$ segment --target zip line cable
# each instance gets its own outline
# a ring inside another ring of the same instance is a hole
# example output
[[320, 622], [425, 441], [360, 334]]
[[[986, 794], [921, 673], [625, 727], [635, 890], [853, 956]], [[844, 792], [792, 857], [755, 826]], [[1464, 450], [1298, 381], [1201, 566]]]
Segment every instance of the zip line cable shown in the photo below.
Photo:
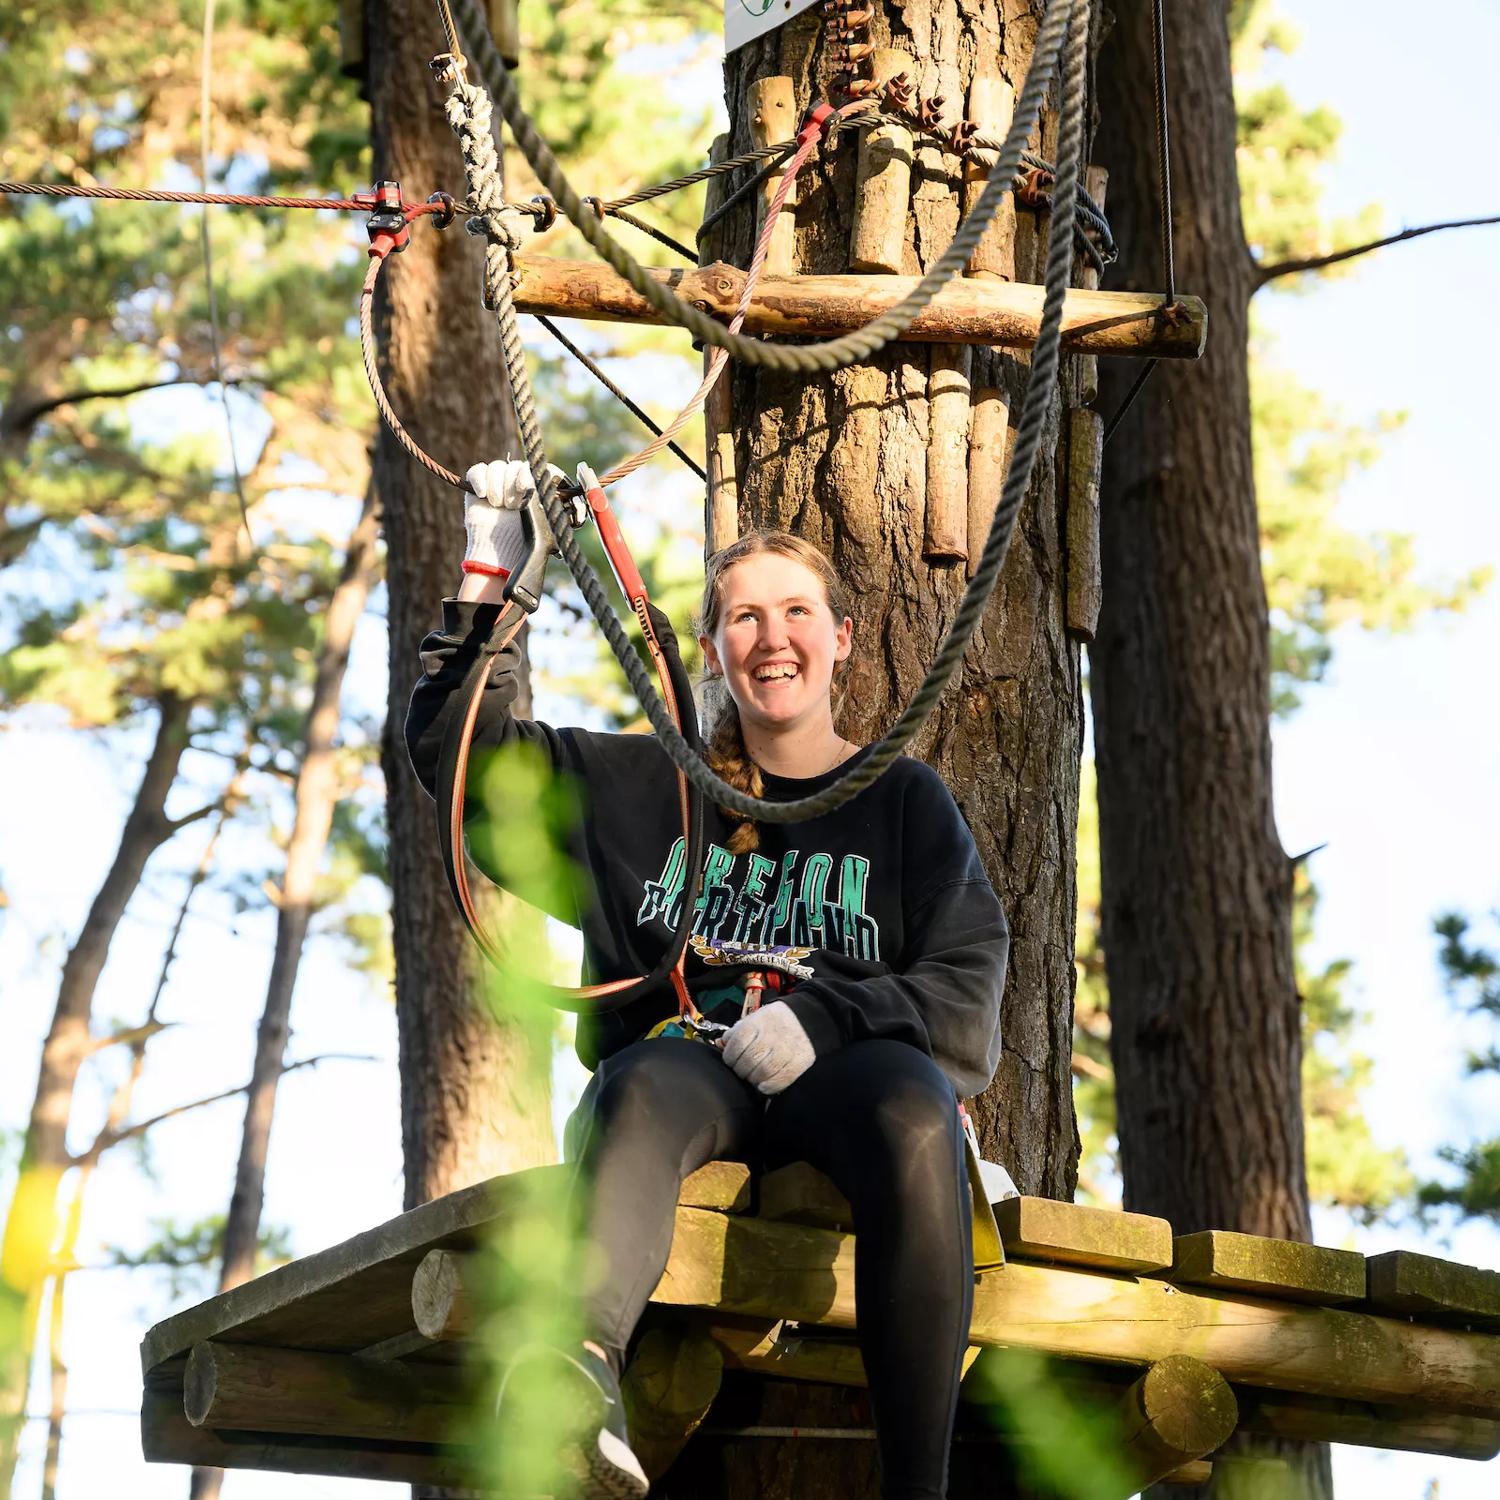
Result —
[[[234, 487], [247, 544], [253, 554], [255, 547], [238, 455], [235, 428], [222, 366], [221, 343], [208, 208], [205, 204], [200, 221], [201, 239], [210, 333], [212, 364], [224, 416]], [[212, 77], [212, 53], [216, 0], [204, 0], [199, 112], [200, 134], [200, 177], [206, 194], [209, 183], [211, 144]]]
[[[901, 716], [863, 761], [817, 794], [787, 802], [770, 802], [750, 796], [724, 782], [681, 736], [611, 607], [601, 581], [573, 538], [571, 517], [549, 469], [521, 349], [508, 270], [486, 277], [486, 290], [493, 303], [525, 452], [559, 550], [669, 756], [693, 785], [729, 812], [771, 823], [797, 822], [832, 811], [875, 781], [923, 726], [959, 665], [999, 577], [1040, 445], [1058, 368], [1063, 300], [1071, 278], [1076, 192], [1081, 169], [1089, 0], [1049, 0], [1036, 40], [1030, 68], [1004, 148], [972, 218], [976, 240], [1003, 193], [1009, 191], [1021, 154], [1066, 41], [1059, 155], [1048, 246], [1043, 312], [1011, 463], [978, 566], [928, 674]], [[484, 82], [496, 98], [533, 170], [583, 233], [622, 275], [635, 266], [589, 216], [524, 111], [472, 0], [456, 0], [458, 14]], [[756, 351], [767, 364], [766, 354], [811, 358], [815, 371], [865, 358], [906, 328], [888, 313], [858, 334], [812, 346], [764, 345], [727, 334], [721, 326], [681, 305], [669, 315], [697, 331], [700, 321], [716, 347], [738, 354], [742, 346]], [[446, 0], [437, 0], [457, 60], [461, 57]], [[658, 293], [652, 304], [675, 299], [642, 274], [634, 278]], [[899, 307], [908, 325], [917, 310], [909, 297]], [[501, 226], [487, 224], [495, 251]], [[929, 273], [920, 287], [942, 284]], [[506, 259], [490, 255], [488, 268]]]

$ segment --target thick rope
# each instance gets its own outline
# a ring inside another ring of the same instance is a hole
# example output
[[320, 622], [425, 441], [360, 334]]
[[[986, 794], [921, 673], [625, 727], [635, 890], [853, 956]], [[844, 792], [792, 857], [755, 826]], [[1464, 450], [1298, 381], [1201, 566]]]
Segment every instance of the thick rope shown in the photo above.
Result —
[[[1066, 39], [1067, 53], [1063, 87], [1061, 140], [1050, 230], [1043, 312], [1011, 463], [976, 572], [926, 678], [894, 726], [859, 764], [821, 792], [789, 802], [770, 802], [747, 795], [723, 781], [681, 736], [610, 604], [601, 581], [574, 539], [571, 521], [548, 463], [525, 365], [508, 271], [489, 285], [523, 445], [558, 548], [669, 757], [695, 787], [731, 813], [769, 823], [794, 823], [835, 810], [872, 783], [901, 753], [925, 722], [960, 664], [999, 577], [1041, 442], [1058, 372], [1063, 301], [1071, 276], [1077, 186], [1081, 169], [1089, 0], [1049, 0], [1023, 96], [1039, 95]], [[475, 29], [471, 0], [456, 0], [468, 34], [474, 37], [486, 76], [500, 65], [486, 34]]]
[[980, 241], [1003, 196], [1009, 193], [1053, 72], [1071, 8], [1069, 0], [1050, 0], [1037, 36], [1032, 61], [1004, 146], [977, 203], [958, 229], [947, 250], [907, 296], [863, 328], [825, 342], [801, 345], [765, 343], [733, 333], [659, 283], [611, 236], [573, 188], [550, 149], [523, 108], [515, 86], [492, 43], [476, 0], [454, 0], [454, 8], [478, 69], [539, 181], [607, 264], [670, 321], [690, 330], [699, 340], [725, 350], [747, 364], [796, 373], [824, 373], [866, 360], [900, 337], [948, 281], [961, 270]]

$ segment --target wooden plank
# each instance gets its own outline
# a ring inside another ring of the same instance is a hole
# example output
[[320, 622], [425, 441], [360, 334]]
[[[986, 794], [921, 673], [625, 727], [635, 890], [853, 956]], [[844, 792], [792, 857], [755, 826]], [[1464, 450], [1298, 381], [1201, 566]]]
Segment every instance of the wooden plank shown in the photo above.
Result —
[[1007, 1256], [1135, 1273], [1161, 1270], [1172, 1264], [1172, 1237], [1169, 1223], [1162, 1219], [1025, 1196], [1002, 1201], [994, 1208]]
[[141, 1427], [143, 1457], [149, 1462], [189, 1464], [232, 1469], [249, 1469], [367, 1479], [430, 1486], [463, 1492], [473, 1481], [474, 1466], [461, 1453], [432, 1446], [367, 1439], [356, 1441], [262, 1433], [224, 1432], [190, 1425], [184, 1413], [180, 1392], [147, 1392], [143, 1405]]
[[1367, 1292], [1370, 1303], [1380, 1310], [1418, 1316], [1427, 1321], [1462, 1324], [1479, 1329], [1500, 1331], [1500, 1271], [1480, 1269], [1408, 1251], [1392, 1251], [1367, 1259]]
[[1176, 1238], [1171, 1278], [1176, 1283], [1251, 1292], [1261, 1296], [1335, 1306], [1361, 1301], [1365, 1291], [1365, 1261], [1359, 1253], [1227, 1231], [1205, 1231]]
[[1189, 1356], [1173, 1355], [1150, 1366], [1129, 1388], [1120, 1402], [1118, 1413], [1125, 1460], [1135, 1493], [1215, 1451], [1232, 1435], [1236, 1425], [1237, 1405], [1230, 1387], [1216, 1370]]
[[194, 1347], [187, 1360], [182, 1401], [187, 1420], [193, 1427], [437, 1445], [447, 1443], [466, 1421], [471, 1402], [470, 1384], [460, 1369], [430, 1365], [414, 1368], [392, 1361], [376, 1361], [354, 1356], [208, 1342]]
[[679, 1205], [732, 1213], [749, 1213], [752, 1207], [753, 1186], [750, 1168], [744, 1163], [715, 1160], [696, 1170], [684, 1181], [679, 1198]]
[[[1009, 1345], [1067, 1357], [1143, 1366], [1177, 1353], [1201, 1359], [1235, 1383], [1342, 1398], [1357, 1397], [1487, 1417], [1500, 1417], [1500, 1337], [1413, 1325], [1367, 1314], [1245, 1296], [1214, 1296], [1154, 1280], [1136, 1280], [1062, 1267], [1012, 1262], [977, 1282], [970, 1342]], [[670, 1259], [653, 1299], [659, 1303], [848, 1328], [854, 1326], [854, 1238], [828, 1230], [680, 1209]]]
[[474, 1249], [487, 1225], [507, 1221], [536, 1189], [562, 1191], [572, 1169], [553, 1165], [493, 1179], [430, 1202], [331, 1248], [290, 1263], [155, 1325], [142, 1340], [142, 1367], [147, 1376], [164, 1362], [184, 1356], [193, 1345], [217, 1338], [285, 1348], [313, 1348], [328, 1352], [353, 1351], [411, 1331], [411, 1280], [419, 1262], [431, 1248]]
[[766, 1174], [760, 1184], [758, 1213], [760, 1217], [776, 1222], [788, 1222], [840, 1230], [853, 1230], [852, 1209], [845, 1198], [828, 1178], [805, 1162], [795, 1162]]
[[[1072, 290], [1065, 297], [1062, 324], [1063, 351], [1134, 357], [1198, 358], [1206, 342], [1206, 305], [1196, 297], [1179, 297], [1184, 312], [1177, 320], [1164, 319], [1162, 297], [1146, 293]], [[918, 284], [915, 277], [847, 275], [821, 276], [764, 276], [751, 300], [744, 328], [747, 333], [829, 337], [859, 328], [902, 299]], [[1044, 294], [1040, 286], [973, 277], [952, 278], [902, 336], [905, 342], [972, 343], [1024, 349], [1035, 345]], [[517, 258], [516, 304], [519, 311], [596, 320], [660, 323], [666, 319], [603, 263], [523, 256]], [[699, 269], [647, 268], [645, 273], [710, 314], [727, 319], [737, 304], [746, 273], [718, 262]]]
[[[792, 139], [797, 133], [798, 119], [793, 79], [780, 75], [763, 77], [751, 83], [748, 93], [752, 144], [757, 149]], [[795, 206], [798, 186], [794, 183], [785, 200], [769, 242], [764, 269], [768, 274], [787, 274], [793, 269], [795, 244]], [[760, 205], [757, 217], [757, 235], [785, 174], [779, 169], [770, 174], [760, 189]]]

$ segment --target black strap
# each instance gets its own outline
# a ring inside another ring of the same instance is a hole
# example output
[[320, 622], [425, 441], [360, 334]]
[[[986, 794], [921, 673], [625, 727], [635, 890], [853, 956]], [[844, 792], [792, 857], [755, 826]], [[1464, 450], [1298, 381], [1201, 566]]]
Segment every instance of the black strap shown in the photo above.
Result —
[[[464, 901], [459, 880], [459, 862], [465, 858], [464, 848], [452, 838], [455, 798], [465, 794], [456, 785], [458, 765], [468, 756], [470, 738], [464, 731], [470, 705], [483, 692], [498, 653], [489, 643], [515, 622], [511, 604], [499, 611], [456, 693], [459, 710], [450, 714], [439, 757], [435, 788], [439, 848], [451, 894], [483, 951], [490, 952], [486, 936], [477, 930]], [[686, 946], [701, 885], [703, 860], [703, 794], [688, 782], [688, 823], [685, 833], [685, 887], [678, 926], [669, 945], [652, 971], [628, 987], [607, 996], [583, 997], [562, 989], [550, 990], [549, 999], [557, 1008], [577, 1012], [610, 1013], [628, 1006], [662, 984], [675, 967]], [[683, 736], [701, 754], [702, 740], [690, 684], [670, 621], [652, 604], [646, 607], [676, 697]]]

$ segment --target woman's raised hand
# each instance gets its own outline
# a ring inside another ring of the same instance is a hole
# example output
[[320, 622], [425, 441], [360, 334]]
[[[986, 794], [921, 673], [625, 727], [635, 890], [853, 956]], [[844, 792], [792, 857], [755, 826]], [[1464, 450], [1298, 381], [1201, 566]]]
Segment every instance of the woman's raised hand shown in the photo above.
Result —
[[[465, 494], [466, 547], [463, 564], [464, 573], [506, 577], [525, 559], [526, 542], [521, 513], [535, 492], [535, 483], [527, 462], [518, 460], [498, 460], [471, 466], [464, 476], [471, 492]], [[560, 479], [566, 477], [554, 466], [549, 466]]]

